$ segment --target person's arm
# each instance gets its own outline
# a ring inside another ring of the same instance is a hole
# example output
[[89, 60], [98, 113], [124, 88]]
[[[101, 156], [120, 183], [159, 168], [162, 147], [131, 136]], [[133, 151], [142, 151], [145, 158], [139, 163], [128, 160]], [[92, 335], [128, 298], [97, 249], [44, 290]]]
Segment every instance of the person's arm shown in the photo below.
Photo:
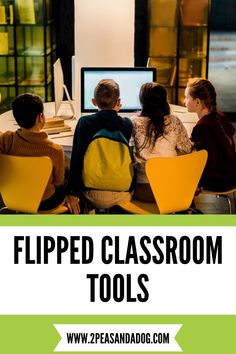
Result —
[[3, 148], [4, 145], [3, 134], [4, 133], [0, 132], [0, 153], [4, 153], [4, 149]]
[[75, 196], [71, 195], [68, 195], [66, 198], [66, 204], [70, 212], [70, 213], [75, 214], [79, 214], [80, 212], [79, 198]]
[[86, 123], [85, 125], [82, 117], [77, 124], [73, 139], [72, 154], [71, 156], [70, 167], [68, 185], [68, 194], [78, 197], [83, 189], [83, 181], [82, 177], [83, 163], [84, 155], [87, 148], [88, 142], [88, 131], [86, 131]]
[[124, 120], [124, 129], [123, 133], [126, 138], [128, 141], [129, 143], [132, 135], [133, 125], [133, 121], [129, 118], [125, 117], [127, 118], [123, 118]]
[[208, 154], [208, 157], [206, 165], [203, 174], [203, 178], [211, 178], [214, 174], [215, 169], [217, 161], [217, 152], [214, 145], [214, 138], [211, 133], [211, 131], [207, 126], [198, 124], [200, 125], [196, 125], [193, 129], [191, 138], [194, 144], [194, 146], [198, 151], [203, 149], [207, 150]]
[[[65, 166], [64, 152], [62, 148], [60, 147], [57, 152], [57, 157], [56, 161], [57, 163], [53, 171], [54, 183], [57, 187], [63, 184], [64, 180], [64, 172]], [[80, 212], [79, 200], [78, 197], [74, 196], [67, 196], [65, 201], [70, 213], [77, 214], [81, 213]]]
[[0, 153], [4, 154], [9, 152], [11, 148], [13, 140], [13, 135], [14, 133], [10, 131], [6, 131], [8, 132], [0, 132]]
[[223, 113], [219, 113], [219, 119], [220, 119], [223, 131], [227, 137], [230, 143], [233, 153], [235, 152], [235, 146], [234, 137], [235, 131], [236, 131], [234, 127], [229, 120], [227, 116]]
[[130, 118], [131, 124], [131, 136], [129, 141], [129, 145], [131, 153], [132, 159], [133, 164], [135, 164], [135, 148], [134, 133], [134, 128], [135, 120], [131, 118], [134, 118], [132, 117]]
[[86, 121], [85, 117], [80, 119], [77, 124], [73, 140], [72, 154], [71, 156], [69, 176], [68, 185], [68, 195], [66, 199], [66, 203], [71, 213], [76, 214], [80, 213], [79, 197], [83, 191], [84, 187], [82, 176], [83, 164], [84, 155], [86, 151], [91, 134], [89, 126]]
[[72, 153], [71, 155], [70, 166], [68, 182], [68, 195], [66, 198], [66, 204], [71, 214], [79, 214], [80, 212], [79, 200], [78, 196], [80, 192], [81, 188], [82, 180], [82, 165], [83, 161], [81, 161], [81, 151], [80, 153], [81, 145], [81, 135], [80, 120], [76, 127], [73, 139]]
[[218, 112], [219, 115], [222, 122], [222, 123], [227, 135], [231, 137], [235, 134], [236, 130], [229, 120], [227, 116], [223, 113], [222, 112]]
[[57, 155], [56, 164], [53, 169], [53, 180], [56, 187], [57, 185], [57, 187], [63, 184], [64, 180], [64, 167], [65, 169], [64, 162], [64, 152], [62, 147], [60, 147], [59, 149], [58, 147]]

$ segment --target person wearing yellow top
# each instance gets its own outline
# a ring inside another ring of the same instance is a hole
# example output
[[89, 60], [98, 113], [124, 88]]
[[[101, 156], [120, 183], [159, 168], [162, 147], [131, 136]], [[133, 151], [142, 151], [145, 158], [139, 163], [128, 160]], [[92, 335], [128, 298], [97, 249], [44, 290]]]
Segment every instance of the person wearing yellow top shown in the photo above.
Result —
[[64, 152], [61, 146], [52, 142], [48, 137], [46, 132], [41, 131], [45, 123], [44, 109], [42, 99], [37, 95], [29, 93], [25, 93], [15, 98], [12, 104], [13, 115], [19, 127], [15, 132], [7, 131], [0, 134], [0, 153], [5, 154], [19, 156], [48, 156], [52, 160], [53, 166], [53, 170], [47, 185], [40, 205], [39, 210], [48, 210], [53, 208], [60, 204], [65, 199], [65, 194], [63, 186], [64, 178]]

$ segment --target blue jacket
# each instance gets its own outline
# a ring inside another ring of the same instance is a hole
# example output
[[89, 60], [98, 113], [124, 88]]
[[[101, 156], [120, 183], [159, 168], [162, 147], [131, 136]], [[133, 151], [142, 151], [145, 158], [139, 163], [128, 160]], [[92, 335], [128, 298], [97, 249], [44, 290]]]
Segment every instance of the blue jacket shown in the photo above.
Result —
[[120, 130], [129, 142], [131, 136], [132, 130], [132, 124], [130, 118], [121, 118], [115, 110], [100, 110], [94, 114], [83, 116], [79, 119], [76, 127], [73, 141], [73, 145], [71, 158], [69, 178], [68, 185], [68, 194], [73, 195], [80, 196], [81, 192], [85, 189], [82, 178], [83, 162], [84, 156], [88, 146], [94, 135], [96, 133], [101, 129], [106, 129], [110, 131]]

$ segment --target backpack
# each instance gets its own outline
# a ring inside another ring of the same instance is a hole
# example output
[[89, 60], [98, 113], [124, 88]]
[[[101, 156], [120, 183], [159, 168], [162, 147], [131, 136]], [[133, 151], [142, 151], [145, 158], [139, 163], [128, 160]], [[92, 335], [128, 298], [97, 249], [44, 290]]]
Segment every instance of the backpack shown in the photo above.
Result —
[[132, 162], [132, 154], [128, 142], [124, 136], [120, 131], [110, 131], [106, 129], [100, 129], [93, 137], [87, 148], [84, 158], [82, 176], [85, 187], [89, 189], [93, 189], [115, 191], [126, 191], [130, 190], [134, 174]]

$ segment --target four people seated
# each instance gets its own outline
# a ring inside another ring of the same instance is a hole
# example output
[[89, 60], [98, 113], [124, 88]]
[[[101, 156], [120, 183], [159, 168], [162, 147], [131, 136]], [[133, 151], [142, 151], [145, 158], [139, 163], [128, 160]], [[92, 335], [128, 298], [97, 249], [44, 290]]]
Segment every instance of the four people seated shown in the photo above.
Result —
[[[145, 83], [140, 90], [141, 113], [131, 118], [122, 118], [118, 115], [121, 105], [119, 86], [115, 81], [109, 79], [101, 80], [95, 88], [93, 103], [99, 110], [94, 114], [83, 116], [78, 121], [74, 136], [68, 184], [67, 193], [67, 204], [71, 213], [80, 213], [80, 207], [79, 200], [84, 198], [97, 208], [108, 208], [121, 202], [130, 200], [132, 196], [131, 190], [115, 190], [111, 188], [104, 190], [97, 188], [86, 188], [83, 178], [84, 158], [89, 145], [95, 134], [104, 129], [110, 132], [119, 132], [128, 144], [131, 138], [134, 151], [135, 182], [134, 194], [136, 198], [148, 202], [153, 202], [154, 198], [145, 173], [145, 162], [151, 157], [171, 157], [181, 154], [189, 153], [193, 150], [207, 149], [208, 153], [208, 161], [199, 185], [207, 189], [220, 191], [227, 190], [236, 185], [236, 172], [235, 149], [233, 137], [235, 130], [225, 116], [217, 111], [216, 104], [216, 94], [213, 86], [207, 79], [197, 78], [189, 81], [185, 91], [185, 104], [189, 112], [196, 112], [200, 120], [192, 130], [191, 142], [183, 125], [177, 117], [171, 114], [167, 98], [167, 91], [163, 86], [157, 83]], [[48, 137], [46, 133], [41, 131], [45, 123], [42, 100], [36, 95], [27, 93], [17, 97], [12, 104], [13, 114], [20, 128], [13, 132], [0, 133], [0, 153], [24, 156], [49, 156], [53, 163], [53, 171], [47, 186], [39, 210], [48, 210], [60, 204], [65, 199], [65, 190], [62, 186], [64, 178], [64, 156], [62, 147], [52, 142]], [[114, 179], [120, 179], [119, 175], [114, 175]]]

